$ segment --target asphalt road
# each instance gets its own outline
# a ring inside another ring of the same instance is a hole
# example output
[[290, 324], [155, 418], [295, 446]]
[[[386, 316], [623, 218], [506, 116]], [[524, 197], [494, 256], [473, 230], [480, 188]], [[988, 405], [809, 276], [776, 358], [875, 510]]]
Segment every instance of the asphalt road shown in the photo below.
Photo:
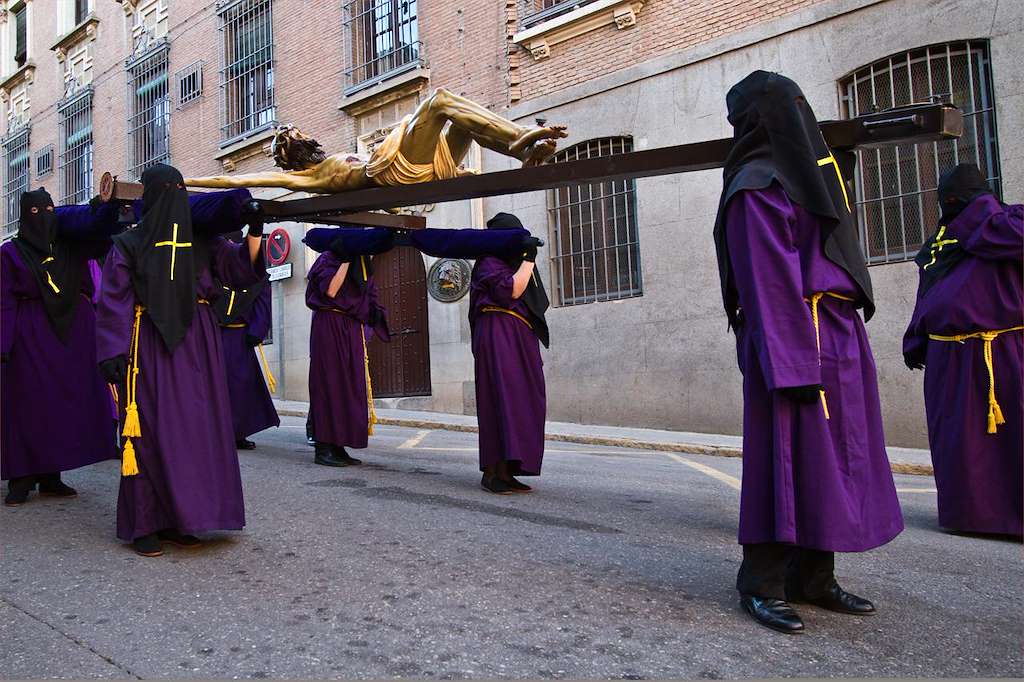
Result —
[[112, 461], [65, 476], [81, 495], [67, 502], [32, 498], [26, 506], [0, 509], [0, 677], [9, 678], [70, 677], [431, 677], [625, 678], [783, 676], [1021, 676], [1022, 561], [1020, 543], [945, 534], [937, 528], [931, 478], [897, 476], [908, 529], [898, 539], [874, 553], [839, 556], [836, 567], [843, 586], [875, 601], [881, 611], [874, 618], [854, 618], [803, 607], [808, 633], [794, 638], [758, 628], [739, 610], [733, 583], [740, 555], [736, 542], [739, 460], [551, 443], [535, 494], [500, 498], [479, 490], [474, 434], [379, 427], [361, 468], [331, 469], [313, 465], [300, 418], [286, 418], [283, 428], [257, 436], [259, 449], [241, 454], [248, 518], [246, 531], [216, 535], [199, 550], [170, 549], [161, 559], [140, 558], [113, 538], [117, 467]]

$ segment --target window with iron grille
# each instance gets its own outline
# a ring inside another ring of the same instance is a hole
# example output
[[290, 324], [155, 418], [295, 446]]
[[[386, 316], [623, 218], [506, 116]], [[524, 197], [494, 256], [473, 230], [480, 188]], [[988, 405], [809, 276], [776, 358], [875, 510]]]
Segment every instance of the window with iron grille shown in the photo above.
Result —
[[[549, 211], [552, 217], [553, 235], [551, 250], [552, 277], [558, 305], [567, 306], [641, 296], [643, 291], [636, 214], [636, 184], [634, 179], [588, 183], [552, 190], [549, 194]], [[632, 137], [611, 137], [587, 141], [559, 152], [554, 158], [554, 163], [632, 152]]]
[[38, 151], [35, 156], [36, 177], [41, 178], [46, 176], [53, 172], [54, 152], [54, 146], [50, 144]]
[[28, 43], [27, 38], [27, 5], [23, 5], [13, 12], [15, 24], [15, 47], [14, 60], [17, 68], [23, 67], [27, 62]]
[[856, 175], [856, 210], [862, 246], [870, 264], [897, 262], [912, 259], [925, 239], [935, 228], [939, 217], [936, 192], [938, 177], [947, 169], [961, 162], [975, 163], [982, 169], [996, 193], [1001, 196], [1001, 188], [989, 47], [987, 41], [966, 41], [925, 47], [892, 56], [863, 67], [839, 82], [842, 113], [848, 118], [869, 112], [936, 98], [950, 98], [964, 113], [964, 133], [959, 139], [913, 145], [909, 144], [859, 151]]
[[168, 47], [165, 43], [149, 54], [132, 60], [128, 64], [128, 98], [130, 105], [130, 113], [128, 121], [129, 143], [129, 171], [138, 179], [146, 168], [169, 159], [169, 135], [170, 101], [168, 83]]
[[222, 37], [222, 67], [221, 78], [223, 115], [222, 140], [224, 145], [271, 127], [276, 123], [275, 115], [272, 14], [272, 0], [231, 0], [221, 3], [218, 10]]
[[201, 96], [203, 91], [203, 61], [198, 61], [176, 73], [178, 105], [179, 108]]
[[519, 0], [523, 18], [523, 28], [528, 28], [579, 8], [592, 3], [597, 0]]
[[3, 147], [5, 162], [4, 194], [5, 200], [4, 228], [2, 237], [5, 239], [11, 236], [17, 231], [20, 217], [20, 198], [22, 193], [28, 190], [29, 186], [30, 159], [29, 142], [29, 129], [22, 129], [7, 136], [3, 142]]
[[86, 203], [93, 196], [93, 173], [92, 90], [90, 88], [59, 105], [58, 111], [59, 119], [60, 151], [58, 164], [60, 193], [59, 204]]
[[422, 64], [423, 52], [418, 33], [417, 0], [346, 0], [344, 21], [351, 50], [351, 66], [346, 72], [346, 93], [357, 91]]

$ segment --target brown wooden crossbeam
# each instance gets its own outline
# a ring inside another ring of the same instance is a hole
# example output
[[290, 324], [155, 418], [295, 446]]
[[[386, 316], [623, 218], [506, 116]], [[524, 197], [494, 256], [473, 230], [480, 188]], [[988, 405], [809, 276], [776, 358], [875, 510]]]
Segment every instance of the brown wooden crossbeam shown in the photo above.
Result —
[[[718, 168], [723, 165], [732, 144], [731, 138], [714, 140], [538, 166], [401, 186], [372, 188], [284, 201], [264, 199], [260, 202], [268, 216], [278, 219], [335, 224], [360, 224], [410, 229], [416, 228], [387, 223], [388, 219], [407, 220], [419, 217], [363, 213], [367, 211], [536, 191], [585, 183], [657, 176]], [[958, 138], [963, 132], [962, 112], [947, 104], [931, 103], [914, 105], [870, 114], [847, 120], [821, 122], [821, 131], [828, 145], [837, 150], [915, 143]], [[104, 195], [104, 183], [110, 175], [105, 173], [100, 185], [103, 198], [134, 199], [141, 195], [141, 185], [109, 179], [109, 191]], [[374, 222], [359, 223], [353, 216]]]

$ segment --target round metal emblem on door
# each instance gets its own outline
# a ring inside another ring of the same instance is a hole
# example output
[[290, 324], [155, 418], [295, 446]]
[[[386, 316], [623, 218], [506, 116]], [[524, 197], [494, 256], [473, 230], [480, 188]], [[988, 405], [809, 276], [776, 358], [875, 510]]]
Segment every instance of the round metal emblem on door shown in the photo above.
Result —
[[471, 274], [471, 269], [469, 264], [465, 259], [439, 259], [432, 265], [427, 278], [427, 287], [430, 294], [435, 300], [448, 303], [457, 301], [465, 296], [469, 289]]

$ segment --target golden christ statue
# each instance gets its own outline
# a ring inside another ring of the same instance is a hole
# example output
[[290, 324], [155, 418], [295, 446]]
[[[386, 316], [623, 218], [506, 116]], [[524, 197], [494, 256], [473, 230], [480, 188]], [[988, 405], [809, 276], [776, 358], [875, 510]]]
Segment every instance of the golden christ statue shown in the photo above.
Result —
[[272, 147], [276, 165], [286, 171], [186, 179], [185, 184], [194, 187], [228, 188], [251, 187], [279, 187], [297, 191], [331, 194], [378, 186], [394, 186], [452, 178], [479, 172], [465, 169], [461, 163], [472, 141], [501, 154], [522, 160], [524, 166], [540, 166], [556, 152], [556, 139], [567, 137], [564, 126], [525, 128], [499, 116], [472, 101], [439, 88], [398, 124], [376, 148], [368, 160], [346, 153], [327, 156], [319, 143], [289, 125], [276, 131]]

